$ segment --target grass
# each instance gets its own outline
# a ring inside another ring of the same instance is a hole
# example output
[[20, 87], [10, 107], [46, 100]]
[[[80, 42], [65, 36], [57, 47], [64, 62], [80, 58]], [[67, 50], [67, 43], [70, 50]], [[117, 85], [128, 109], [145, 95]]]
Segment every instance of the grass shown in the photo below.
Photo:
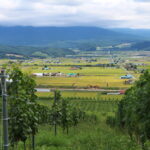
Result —
[[[131, 141], [127, 135], [121, 132], [111, 128], [105, 124], [104, 118], [102, 114], [96, 114], [99, 116], [99, 120], [96, 122], [91, 122], [90, 120], [85, 122], [81, 122], [77, 127], [73, 127], [69, 129], [69, 133], [68, 135], [63, 133], [61, 128], [58, 129], [58, 135], [54, 137], [54, 130], [52, 126], [48, 125], [46, 125], [40, 126], [38, 134], [36, 136], [36, 140], [35, 138], [36, 144], [36, 150], [141, 150], [139, 146], [133, 141]], [[19, 148], [19, 150], [23, 150], [23, 146], [22, 143], [20, 143]]]
[[[126, 134], [114, 128], [110, 128], [106, 123], [105, 124], [107, 116], [113, 116], [115, 113], [117, 109], [118, 102], [114, 101], [108, 101], [110, 99], [110, 95], [100, 95], [101, 98], [101, 96], [105, 96], [106, 100], [106, 101], [97, 101], [86, 99], [88, 100], [71, 100], [70, 103], [86, 112], [88, 114], [96, 114], [97, 118], [99, 119], [95, 122], [89, 120], [82, 122], [76, 127], [71, 127], [69, 130], [69, 134], [63, 134], [62, 130], [60, 127], [58, 130], [58, 135], [54, 137], [54, 129], [52, 126], [48, 125], [44, 125], [40, 126], [40, 128], [39, 132], [36, 137], [36, 149], [39, 150], [141, 150], [141, 147], [135, 142], [130, 140], [129, 136]], [[50, 106], [52, 103], [52, 101], [46, 100], [39, 100], [38, 102], [43, 105]], [[65, 93], [62, 92], [62, 96], [63, 94], [67, 96], [73, 92]], [[91, 94], [96, 94], [96, 92], [92, 92]], [[76, 93], [82, 95], [84, 92], [82, 93]], [[42, 96], [46, 96], [44, 95], [39, 95]]]
[[[40, 149], [47, 150], [140, 150], [140, 149], [135, 143], [130, 141], [128, 136], [115, 131], [110, 128], [104, 124], [100, 122], [99, 121], [100, 125], [95, 125], [93, 128], [93, 123], [87, 122], [86, 123], [82, 123], [76, 128], [71, 128], [69, 134], [70, 135], [66, 135], [62, 134], [61, 129], [59, 129], [58, 137], [54, 137], [53, 133], [53, 129], [48, 126], [46, 126], [42, 127], [38, 134], [36, 138], [37, 144], [37, 150], [42, 150]], [[91, 132], [86, 132], [89, 131]]]

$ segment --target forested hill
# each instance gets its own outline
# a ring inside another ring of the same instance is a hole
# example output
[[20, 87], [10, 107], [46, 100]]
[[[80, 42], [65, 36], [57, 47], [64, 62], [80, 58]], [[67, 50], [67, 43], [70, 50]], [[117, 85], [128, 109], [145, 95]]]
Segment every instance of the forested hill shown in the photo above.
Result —
[[60, 45], [56, 42], [61, 42], [63, 48], [63, 46], [62, 42], [67, 41], [81, 41], [79, 42], [80, 44], [82, 40], [87, 41], [91, 40], [98, 41], [114, 41], [129, 41], [133, 40], [138, 39], [137, 37], [122, 33], [120, 33], [106, 29], [95, 27], [36, 27], [24, 26], [26, 27], [21, 26], [7, 27], [2, 27], [1, 25], [0, 30], [0, 44], [13, 45], [33, 46], [48, 45], [53, 45], [54, 42], [54, 47], [59, 46], [60, 48]]
[[138, 42], [132, 45], [130, 49], [133, 50], [141, 50], [150, 51], [150, 41], [145, 41], [141, 42]]
[[74, 52], [68, 49], [59, 48], [43, 47], [39, 47], [23, 46], [12, 46], [4, 45], [0, 45], [0, 58], [25, 58], [32, 57], [45, 58], [50, 56], [53, 57], [62, 57], [66, 55], [73, 55], [74, 53]]

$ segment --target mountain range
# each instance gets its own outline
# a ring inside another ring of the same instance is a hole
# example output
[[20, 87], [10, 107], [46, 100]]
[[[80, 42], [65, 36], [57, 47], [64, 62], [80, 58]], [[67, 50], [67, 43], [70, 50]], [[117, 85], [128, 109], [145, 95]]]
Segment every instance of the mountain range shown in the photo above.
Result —
[[[75, 54], [74, 53], [73, 49], [78, 49], [82, 51], [86, 50], [87, 51], [92, 51], [96, 50], [96, 47], [105, 47], [112, 46], [116, 49], [115, 45], [126, 43], [132, 43], [131, 46], [126, 49], [129, 50], [150, 50], [150, 30], [127, 29], [107, 29], [96, 27], [42, 27], [20, 26], [14, 26], [8, 27], [4, 26], [0, 26], [0, 51], [1, 57], [4, 57], [5, 55], [10, 53], [19, 54], [26, 56], [35, 56], [39, 57], [52, 56], [62, 56]], [[120, 48], [119, 48], [119, 50], [125, 50]], [[8, 55], [11, 56], [13, 55]]]
[[116, 42], [131, 41], [138, 40], [141, 38], [136, 36], [132, 35], [129, 36], [129, 32], [128, 34], [115, 31], [109, 29], [105, 29], [96, 27], [34, 27], [26, 26], [2, 27], [1, 25], [0, 30], [0, 44], [17, 45], [29, 46], [33, 46], [58, 45], [59, 41], [60, 43], [65, 41], [71, 42], [80, 43], [83, 41], [98, 41], [104, 43], [108, 41]]

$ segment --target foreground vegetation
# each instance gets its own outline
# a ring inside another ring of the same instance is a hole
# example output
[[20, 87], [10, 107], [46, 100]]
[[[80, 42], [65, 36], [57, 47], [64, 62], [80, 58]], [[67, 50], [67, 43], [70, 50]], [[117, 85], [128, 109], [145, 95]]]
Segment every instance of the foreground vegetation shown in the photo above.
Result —
[[127, 90], [126, 94], [125, 95], [121, 101], [119, 102], [118, 109], [117, 113], [115, 118], [108, 118], [108, 121], [111, 126], [117, 126], [121, 129], [125, 131], [129, 134], [131, 140], [135, 140], [138, 144], [140, 144], [143, 150], [148, 150], [150, 145], [149, 138], [150, 140], [149, 132], [150, 134], [150, 117], [149, 119], [150, 113], [149, 109], [150, 97], [150, 72], [148, 71], [146, 71], [140, 78], [140, 80], [135, 83], [134, 86]]
[[[135, 85], [139, 87], [134, 87], [127, 91], [126, 96], [120, 95], [106, 95], [107, 92], [102, 92], [94, 91], [63, 91], [61, 92], [53, 90], [48, 93], [36, 92], [35, 87], [37, 87], [36, 82], [40, 88], [44, 85], [50, 87], [65, 87], [78, 88], [87, 87], [90, 85], [97, 85], [101, 88], [119, 88], [117, 89], [131, 87], [131, 84], [126, 86], [120, 76], [125, 74], [127, 72], [122, 68], [89, 67], [85, 66], [78, 70], [70, 70], [71, 67], [60, 65], [51, 67], [51, 70], [44, 70], [45, 73], [50, 72], [58, 72], [60, 71], [65, 73], [74, 72], [80, 73], [81, 77], [40, 77], [34, 78], [31, 74], [35, 72], [40, 72], [44, 65], [40, 66], [42, 61], [37, 60], [38, 65], [34, 65], [34, 62], [28, 65], [24, 63], [20, 69], [17, 67], [12, 68], [8, 65], [10, 77], [14, 81], [8, 85], [9, 98], [9, 131], [10, 149], [13, 150], [142, 150], [140, 149], [148, 150], [149, 146], [149, 138], [148, 134], [149, 128], [149, 115], [145, 116], [149, 111], [149, 75], [144, 75]], [[132, 74], [138, 79], [139, 73], [135, 73], [133, 70], [128, 72]], [[71, 59], [65, 59], [64, 64], [71, 63]], [[106, 59], [101, 60], [106, 62]], [[140, 104], [144, 101], [143, 105]], [[85, 64], [82, 61], [80, 63]], [[147, 69], [150, 66], [146, 66]]]

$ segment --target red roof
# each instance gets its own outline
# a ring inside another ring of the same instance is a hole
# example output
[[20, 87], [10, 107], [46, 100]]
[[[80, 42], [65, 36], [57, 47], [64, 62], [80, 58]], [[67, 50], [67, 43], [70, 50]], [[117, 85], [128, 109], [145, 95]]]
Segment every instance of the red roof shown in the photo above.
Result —
[[120, 94], [125, 94], [126, 90], [120, 90]]

